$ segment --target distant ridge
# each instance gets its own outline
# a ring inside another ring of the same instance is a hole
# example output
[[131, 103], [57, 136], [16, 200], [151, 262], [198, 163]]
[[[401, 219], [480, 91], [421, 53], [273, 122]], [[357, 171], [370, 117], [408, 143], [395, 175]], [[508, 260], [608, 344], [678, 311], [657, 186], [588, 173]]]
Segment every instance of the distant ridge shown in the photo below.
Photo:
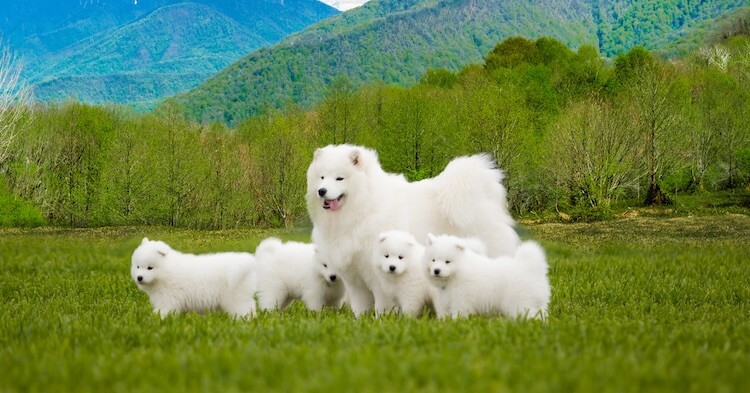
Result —
[[316, 0], [198, 0], [188, 1], [166, 0], [128, 0], [3, 0], [9, 4], [0, 7], [0, 30], [13, 49], [25, 59], [25, 76], [32, 85], [36, 97], [42, 101], [63, 99], [72, 96], [86, 102], [123, 102], [144, 101], [166, 97], [194, 86], [254, 49], [272, 44], [291, 33], [301, 30], [313, 23], [338, 13], [338, 11]]
[[596, 45], [604, 55], [610, 56], [639, 44], [652, 49], [670, 39], [677, 39], [702, 22], [731, 12], [747, 4], [749, 0], [733, 0], [690, 2], [604, 0], [504, 0], [375, 0], [353, 10], [325, 20], [270, 47], [255, 51], [190, 91], [175, 97], [191, 117], [200, 121], [220, 121], [235, 124], [267, 107], [279, 107], [292, 102], [307, 106], [322, 98], [329, 84], [337, 77], [344, 76], [355, 84], [377, 81], [412, 85], [428, 68], [443, 68], [457, 70], [470, 63], [480, 62], [485, 54], [498, 42], [510, 36], [518, 35], [533, 38], [550, 35], [575, 48], [585, 44]]

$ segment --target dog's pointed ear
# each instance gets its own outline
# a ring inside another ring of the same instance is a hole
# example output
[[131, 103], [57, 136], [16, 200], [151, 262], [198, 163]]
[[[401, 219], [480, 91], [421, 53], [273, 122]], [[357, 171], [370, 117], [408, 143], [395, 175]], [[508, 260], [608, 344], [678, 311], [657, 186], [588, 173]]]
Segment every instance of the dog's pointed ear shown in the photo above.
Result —
[[314, 151], [313, 156], [313, 160], [317, 160], [322, 153], [322, 149], [320, 148], [318, 148]]
[[460, 252], [464, 252], [466, 249], [466, 244], [462, 241], [460, 241], [456, 243], [456, 247]]
[[149, 239], [146, 237], [145, 236], [142, 240], [141, 244], [145, 244], [149, 242]]
[[359, 149], [355, 149], [350, 152], [350, 153], [349, 157], [351, 162], [354, 166], [360, 166], [361, 162], [362, 154], [360, 150]]
[[162, 242], [157, 242], [157, 247], [156, 252], [162, 257], [166, 257], [168, 253], [170, 253], [172, 250], [170, 246]]
[[432, 245], [435, 241], [436, 239], [434, 235], [430, 233], [428, 233], [426, 243], [428, 245]]
[[387, 238], [387, 235], [383, 234], [379, 235], [378, 241], [379, 243], [383, 243]]

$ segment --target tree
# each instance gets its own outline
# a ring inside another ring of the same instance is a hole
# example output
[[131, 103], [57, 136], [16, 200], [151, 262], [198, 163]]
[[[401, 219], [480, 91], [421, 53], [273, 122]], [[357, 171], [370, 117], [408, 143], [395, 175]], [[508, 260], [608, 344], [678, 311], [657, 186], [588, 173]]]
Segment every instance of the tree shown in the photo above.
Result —
[[75, 226], [88, 226], [95, 223], [96, 206], [101, 195], [100, 178], [102, 170], [105, 151], [110, 140], [113, 127], [112, 113], [103, 108], [69, 102], [59, 107], [55, 106], [48, 108], [41, 124], [44, 129], [45, 160], [44, 164], [45, 168], [44, 174], [46, 187], [49, 218], [54, 222]]
[[390, 171], [403, 173], [411, 180], [419, 180], [437, 175], [445, 164], [449, 154], [456, 152], [451, 149], [452, 141], [460, 131], [456, 129], [451, 118], [456, 116], [456, 106], [452, 105], [451, 94], [440, 88], [424, 85], [419, 85], [409, 89], [394, 88], [386, 90], [384, 101], [383, 127], [379, 131], [377, 148], [383, 167]]
[[571, 105], [554, 125], [547, 136], [548, 159], [547, 169], [561, 189], [570, 191], [569, 197], [573, 205], [583, 202], [587, 207], [609, 209], [612, 202], [630, 188], [635, 188], [644, 174], [639, 162], [642, 146], [639, 133], [631, 127], [626, 116], [618, 108], [599, 98], [593, 97]]
[[10, 148], [12, 143], [16, 136], [18, 124], [30, 100], [30, 91], [26, 85], [21, 79], [21, 74], [22, 68], [6, 44], [0, 39], [0, 169], [8, 158], [10, 154]]
[[518, 160], [523, 153], [526, 140], [532, 131], [531, 114], [525, 106], [523, 93], [512, 86], [501, 87], [491, 83], [478, 83], [466, 87], [460, 100], [461, 106], [460, 112], [462, 117], [461, 125], [463, 134], [467, 136], [469, 151], [490, 153], [500, 168], [504, 170], [510, 179], [517, 168]]
[[732, 83], [730, 78], [720, 72], [709, 67], [695, 70], [692, 78], [691, 89], [692, 102], [696, 110], [693, 113], [689, 129], [690, 145], [689, 154], [691, 162], [690, 169], [690, 183], [689, 188], [694, 188], [700, 191], [705, 191], [705, 176], [710, 167], [716, 164], [723, 148], [719, 142], [722, 132], [730, 128], [734, 103], [727, 100], [726, 95]]
[[455, 73], [445, 69], [431, 69], [426, 72], [420, 79], [420, 84], [428, 85], [438, 87], [447, 88], [451, 88], [458, 82], [458, 78]]
[[156, 168], [153, 158], [157, 155], [149, 153], [156, 148], [156, 143], [149, 143], [152, 136], [150, 128], [143, 118], [135, 118], [120, 111], [114, 121], [114, 128], [104, 162], [101, 176], [103, 197], [99, 207], [104, 225], [143, 224], [153, 224], [157, 222], [158, 210], [156, 199], [156, 182], [153, 175]]
[[328, 94], [322, 103], [319, 110], [323, 129], [323, 137], [326, 144], [334, 144], [351, 143], [355, 140], [353, 118], [354, 106], [353, 108], [354, 87], [347, 77], [338, 77], [331, 83]]
[[522, 37], [510, 37], [495, 46], [485, 59], [485, 68], [490, 73], [499, 68], [512, 68], [524, 64], [532, 65], [541, 63], [542, 59], [542, 55], [536, 45], [532, 41]]
[[570, 62], [566, 65], [566, 69], [557, 85], [564, 95], [569, 99], [585, 98], [591, 94], [595, 94], [601, 91], [609, 79], [611, 74], [611, 69], [608, 68], [595, 47], [588, 45], [582, 45], [575, 54]]
[[683, 152], [680, 135], [684, 134], [686, 119], [686, 111], [689, 107], [689, 90], [686, 81], [678, 75], [674, 68], [656, 61], [648, 52], [641, 48], [636, 48], [616, 61], [615, 71], [620, 85], [624, 89], [618, 98], [629, 105], [632, 124], [640, 133], [643, 146], [643, 161], [647, 171], [648, 189], [644, 203], [648, 205], [670, 204], [670, 200], [660, 187], [660, 183], [664, 175], [669, 172], [676, 163]]
[[149, 139], [153, 144], [154, 150], [149, 152], [154, 166], [154, 176], [158, 177], [155, 193], [164, 199], [161, 203], [165, 207], [166, 224], [173, 226], [182, 226], [189, 223], [189, 219], [195, 211], [199, 196], [196, 191], [202, 188], [207, 177], [207, 170], [206, 157], [200, 153], [200, 130], [199, 126], [186, 120], [182, 111], [174, 101], [169, 101], [153, 114], [149, 127]]
[[252, 188], [250, 192], [255, 203], [260, 225], [267, 226], [282, 226], [289, 227], [306, 212], [306, 169], [313, 155], [313, 144], [317, 136], [306, 120], [306, 114], [293, 107], [285, 112], [269, 113], [249, 119], [241, 124], [238, 131], [249, 146], [249, 155], [252, 161]]

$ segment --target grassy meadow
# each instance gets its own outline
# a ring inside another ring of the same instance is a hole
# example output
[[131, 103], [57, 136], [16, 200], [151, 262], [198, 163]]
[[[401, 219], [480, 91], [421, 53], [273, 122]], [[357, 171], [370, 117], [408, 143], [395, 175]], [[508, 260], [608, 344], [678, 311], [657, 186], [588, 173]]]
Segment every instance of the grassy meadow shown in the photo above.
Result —
[[544, 224], [521, 226], [522, 236], [540, 241], [548, 250], [553, 288], [549, 319], [545, 322], [480, 318], [444, 322], [431, 317], [418, 320], [395, 317], [354, 319], [348, 310], [307, 311], [298, 304], [282, 312], [262, 313], [252, 320], [234, 320], [221, 313], [178, 315], [163, 320], [151, 312], [146, 295], [138, 290], [129, 277], [129, 256], [143, 236], [164, 240], [185, 252], [252, 250], [263, 237], [274, 235], [289, 239], [306, 239], [308, 230], [267, 231], [255, 230], [195, 231], [157, 227], [133, 227], [90, 229], [0, 229], [0, 392], [9, 391], [303, 391], [323, 392], [338, 391], [387, 392], [410, 391], [509, 391], [513, 392], [562, 391], [619, 391], [740, 392], [750, 386], [750, 217], [741, 213], [698, 217], [657, 218], [639, 217], [587, 224]]

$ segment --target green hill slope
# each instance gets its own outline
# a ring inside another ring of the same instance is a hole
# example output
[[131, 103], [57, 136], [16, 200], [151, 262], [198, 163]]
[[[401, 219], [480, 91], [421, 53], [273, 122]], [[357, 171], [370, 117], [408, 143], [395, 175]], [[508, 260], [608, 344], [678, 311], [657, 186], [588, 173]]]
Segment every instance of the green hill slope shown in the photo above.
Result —
[[152, 99], [173, 94], [194, 86], [236, 59], [258, 47], [269, 44], [266, 39], [210, 7], [192, 3], [182, 3], [161, 8], [135, 22], [109, 32], [98, 34], [66, 50], [72, 54], [56, 56], [58, 61], [48, 68], [40, 71], [41, 80], [35, 81], [35, 94], [38, 99], [45, 100], [63, 99], [72, 93], [84, 102], [96, 102], [106, 100], [121, 102]]
[[9, 0], [0, 10], [0, 33], [15, 52], [23, 57], [25, 63], [24, 76], [34, 88], [36, 97], [44, 101], [62, 99], [73, 96], [90, 103], [107, 101], [124, 102], [142, 101], [165, 97], [194, 86], [254, 49], [274, 43], [286, 36], [339, 12], [315, 0], [155, 0], [135, 2], [131, 1], [27, 0]]
[[345, 76], [355, 84], [376, 81], [404, 84], [414, 83], [428, 68], [458, 69], [466, 64], [479, 62], [495, 43], [509, 36], [520, 35], [532, 38], [552, 36], [573, 47], [590, 44], [599, 46], [601, 53], [611, 55], [637, 44], [652, 49], [681, 34], [687, 34], [691, 26], [726, 13], [748, 4], [748, 0], [733, 0], [690, 2], [678, 0], [605, 1], [595, 0], [544, 0], [532, 2], [524, 0], [380, 0], [371, 2], [357, 9], [323, 21], [300, 33], [289, 37], [273, 47], [259, 50], [247, 56], [191, 91], [176, 97], [190, 116], [201, 121], [222, 121], [236, 123], [268, 106], [281, 106], [290, 102], [309, 105], [323, 96], [329, 83], [338, 76]]

